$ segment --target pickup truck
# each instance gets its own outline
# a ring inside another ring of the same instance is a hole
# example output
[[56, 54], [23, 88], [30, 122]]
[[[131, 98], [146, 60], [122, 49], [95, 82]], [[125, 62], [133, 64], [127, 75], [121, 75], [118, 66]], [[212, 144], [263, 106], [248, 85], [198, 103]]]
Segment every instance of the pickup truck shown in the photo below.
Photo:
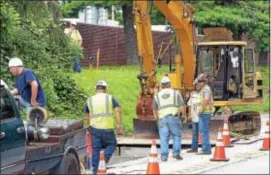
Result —
[[62, 120], [50, 119], [45, 123], [38, 126], [44, 129], [38, 129], [36, 133], [33, 134], [33, 127], [21, 118], [18, 106], [16, 104], [15, 100], [7, 88], [0, 84], [0, 116], [1, 126], [0, 131], [1, 165], [1, 170], [0, 174], [80, 174], [80, 168], [86, 163], [86, 130], [83, 126], [83, 122], [80, 120]]

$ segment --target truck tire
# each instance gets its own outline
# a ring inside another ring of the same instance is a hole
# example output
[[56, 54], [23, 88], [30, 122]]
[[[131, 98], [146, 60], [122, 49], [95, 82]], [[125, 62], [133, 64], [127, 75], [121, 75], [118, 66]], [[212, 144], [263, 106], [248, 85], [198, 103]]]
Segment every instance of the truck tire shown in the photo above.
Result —
[[73, 153], [69, 153], [63, 157], [54, 174], [80, 174], [80, 166], [75, 154]]

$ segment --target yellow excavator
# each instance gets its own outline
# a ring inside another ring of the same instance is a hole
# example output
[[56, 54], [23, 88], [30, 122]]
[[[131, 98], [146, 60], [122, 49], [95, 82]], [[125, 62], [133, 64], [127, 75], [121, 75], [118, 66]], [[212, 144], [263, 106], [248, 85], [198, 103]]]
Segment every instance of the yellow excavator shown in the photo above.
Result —
[[[231, 32], [225, 28], [210, 28], [204, 29], [205, 37], [204, 41], [198, 42], [193, 16], [194, 9], [180, 1], [167, 1], [154, 0], [149, 2], [145, 1], [135, 0], [133, 3], [137, 36], [138, 52], [141, 68], [138, 77], [140, 83], [141, 89], [136, 108], [137, 118], [133, 120], [134, 128], [134, 136], [137, 138], [158, 138], [158, 129], [152, 111], [152, 103], [154, 93], [159, 90], [159, 84], [156, 78], [157, 68], [157, 62], [154, 55], [150, 15], [151, 6], [156, 6], [163, 14], [174, 30], [177, 38], [174, 69], [171, 68], [166, 74], [171, 80], [172, 87], [180, 91], [183, 97], [194, 89], [193, 81], [199, 74], [204, 73], [208, 79], [208, 83], [213, 91], [214, 105], [216, 109], [211, 120], [210, 127], [210, 136], [212, 140], [216, 139], [218, 127], [223, 127], [224, 120], [228, 120], [230, 133], [234, 133], [248, 137], [259, 134], [261, 126], [260, 113], [253, 111], [246, 111], [230, 113], [230, 107], [240, 105], [252, 105], [262, 103], [263, 90], [260, 75], [255, 69], [254, 52], [252, 48], [247, 48], [247, 42], [243, 41], [233, 41]], [[191, 139], [191, 131], [184, 124], [182, 137], [185, 139]], [[235, 90], [231, 91], [228, 85], [234, 83]], [[220, 107], [227, 109], [226, 112], [221, 112]], [[189, 107], [186, 112], [189, 114]]]

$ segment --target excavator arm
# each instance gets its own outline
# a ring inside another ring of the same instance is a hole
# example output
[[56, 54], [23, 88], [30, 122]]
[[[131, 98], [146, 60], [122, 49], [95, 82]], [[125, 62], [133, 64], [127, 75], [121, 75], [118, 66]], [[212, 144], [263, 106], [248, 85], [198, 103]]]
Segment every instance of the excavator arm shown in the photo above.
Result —
[[[195, 47], [194, 28], [192, 20], [192, 16], [193, 10], [185, 6], [183, 2], [177, 1], [171, 1], [167, 4], [165, 1], [155, 0], [150, 3], [147, 1], [142, 1], [134, 0], [134, 9], [138, 49], [138, 55], [141, 65], [141, 71], [138, 76], [141, 87], [141, 91], [137, 105], [137, 115], [139, 120], [148, 121], [154, 120], [151, 107], [154, 93], [159, 89], [159, 85], [156, 79], [156, 64], [153, 47], [153, 44], [150, 15], [150, 8], [149, 4], [156, 6], [164, 15], [167, 20], [175, 30], [178, 41], [177, 52], [175, 57], [176, 67], [175, 72], [171, 72], [169, 76], [176, 86], [175, 89], [193, 88], [193, 82], [195, 70]], [[181, 65], [181, 59], [182, 57], [182, 64]]]

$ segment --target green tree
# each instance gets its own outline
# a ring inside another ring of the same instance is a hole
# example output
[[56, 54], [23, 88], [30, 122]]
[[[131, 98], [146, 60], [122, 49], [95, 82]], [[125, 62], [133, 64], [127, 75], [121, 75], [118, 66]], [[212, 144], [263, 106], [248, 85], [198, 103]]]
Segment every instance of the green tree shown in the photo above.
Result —
[[269, 1], [236, 1], [220, 0], [218, 1], [212, 0], [208, 1], [197, 1], [195, 4], [196, 8], [196, 12], [195, 17], [197, 25], [201, 28], [208, 27], [215, 27], [224, 26], [230, 29], [233, 33], [235, 39], [240, 39], [242, 34], [243, 33], [247, 33], [250, 39], [256, 41], [258, 51], [269, 51], [269, 38], [270, 34], [269, 29], [269, 25], [270, 21], [269, 16]]

